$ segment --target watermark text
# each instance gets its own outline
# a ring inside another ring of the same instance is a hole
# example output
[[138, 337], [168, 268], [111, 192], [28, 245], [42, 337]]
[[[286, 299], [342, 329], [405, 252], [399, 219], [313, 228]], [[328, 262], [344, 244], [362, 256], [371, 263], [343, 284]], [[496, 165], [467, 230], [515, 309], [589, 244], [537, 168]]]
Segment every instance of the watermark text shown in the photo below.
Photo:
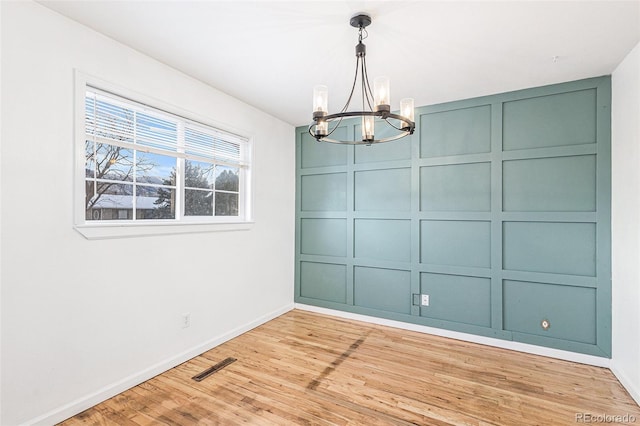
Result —
[[605, 414], [581, 413], [575, 413], [575, 419], [576, 423], [594, 424], [601, 423], [618, 423], [616, 424], [625, 423], [629, 424], [636, 423], [637, 419], [634, 415], [628, 414], [617, 414], [619, 415]]

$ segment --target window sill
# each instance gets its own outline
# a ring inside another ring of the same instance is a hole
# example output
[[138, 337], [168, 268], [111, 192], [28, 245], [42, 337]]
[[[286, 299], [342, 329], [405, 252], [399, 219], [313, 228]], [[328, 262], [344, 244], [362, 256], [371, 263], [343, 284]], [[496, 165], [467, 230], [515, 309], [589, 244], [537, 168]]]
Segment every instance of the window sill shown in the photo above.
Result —
[[135, 224], [91, 224], [75, 225], [74, 229], [89, 240], [141, 237], [181, 234], [213, 232], [249, 230], [253, 227], [254, 222], [223, 222], [221, 223], [157, 223]]

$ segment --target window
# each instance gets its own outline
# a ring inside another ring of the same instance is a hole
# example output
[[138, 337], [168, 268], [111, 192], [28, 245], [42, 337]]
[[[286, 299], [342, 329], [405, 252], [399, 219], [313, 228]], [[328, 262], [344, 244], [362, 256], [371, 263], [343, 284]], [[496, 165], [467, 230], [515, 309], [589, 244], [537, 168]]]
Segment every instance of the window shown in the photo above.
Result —
[[84, 144], [83, 176], [84, 196], [78, 198], [84, 212], [81, 220], [76, 219], [76, 225], [102, 225], [179, 224], [247, 222], [249, 218], [250, 143], [248, 138], [224, 131], [84, 84], [83, 136]]

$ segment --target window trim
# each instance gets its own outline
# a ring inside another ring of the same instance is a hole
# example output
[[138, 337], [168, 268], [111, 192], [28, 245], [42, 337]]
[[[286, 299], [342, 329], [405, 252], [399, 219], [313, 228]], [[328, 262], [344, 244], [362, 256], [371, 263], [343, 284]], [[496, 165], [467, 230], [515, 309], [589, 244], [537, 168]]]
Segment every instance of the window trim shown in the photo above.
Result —
[[[236, 129], [146, 95], [103, 80], [74, 69], [74, 137], [73, 228], [87, 239], [99, 239], [221, 231], [246, 230], [251, 229], [253, 224], [253, 202], [254, 198], [252, 170], [253, 162], [253, 134], [244, 130]], [[181, 220], [152, 220], [124, 222], [92, 222], [85, 219], [84, 199], [85, 192], [85, 93], [88, 88], [93, 88], [114, 94], [141, 104], [176, 115], [188, 120], [247, 138], [248, 160], [250, 167], [245, 170], [244, 194], [240, 196], [239, 202], [244, 204], [244, 217], [235, 217], [214, 216], [215, 220], [202, 217], [185, 217]]]

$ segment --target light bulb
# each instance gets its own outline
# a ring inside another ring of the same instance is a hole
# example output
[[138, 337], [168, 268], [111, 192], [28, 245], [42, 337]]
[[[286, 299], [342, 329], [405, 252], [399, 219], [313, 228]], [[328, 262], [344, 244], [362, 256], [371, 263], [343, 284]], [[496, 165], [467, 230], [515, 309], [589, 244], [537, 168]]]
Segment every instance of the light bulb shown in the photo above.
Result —
[[316, 126], [315, 131], [315, 135], [318, 136], [327, 136], [328, 132], [328, 122], [326, 121], [319, 121]]
[[374, 139], [374, 116], [362, 116], [362, 141], [370, 141]]
[[378, 107], [385, 105], [387, 106], [390, 105], [390, 97], [389, 82], [389, 78], [384, 76], [375, 78], [374, 83], [374, 98], [375, 106]]
[[405, 98], [401, 100], [400, 105], [400, 115], [407, 118], [411, 121], [414, 121], [414, 100], [411, 98]]
[[328, 90], [327, 86], [322, 85], [314, 86], [313, 101], [313, 112], [321, 112], [328, 113]]

